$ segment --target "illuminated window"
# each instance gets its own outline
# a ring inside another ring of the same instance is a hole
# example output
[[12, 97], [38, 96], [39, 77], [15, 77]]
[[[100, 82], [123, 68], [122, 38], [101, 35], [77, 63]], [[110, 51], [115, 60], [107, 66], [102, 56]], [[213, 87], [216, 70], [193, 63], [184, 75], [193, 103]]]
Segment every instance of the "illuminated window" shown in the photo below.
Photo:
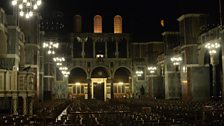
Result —
[[96, 15], [95, 17], [94, 15], [94, 33], [102, 33], [102, 17], [100, 15]]
[[116, 15], [114, 18], [114, 33], [122, 33], [122, 17], [120, 15]]

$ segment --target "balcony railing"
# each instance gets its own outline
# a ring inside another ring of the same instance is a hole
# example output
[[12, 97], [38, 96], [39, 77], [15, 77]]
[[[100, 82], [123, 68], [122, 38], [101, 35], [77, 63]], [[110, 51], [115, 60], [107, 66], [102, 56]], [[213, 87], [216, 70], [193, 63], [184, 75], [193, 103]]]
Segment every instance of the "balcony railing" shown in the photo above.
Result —
[[34, 77], [33, 73], [29, 72], [22, 72], [14, 71], [4, 70], [0, 70], [0, 92], [20, 92], [24, 91], [33, 92], [34, 90], [33, 75]]

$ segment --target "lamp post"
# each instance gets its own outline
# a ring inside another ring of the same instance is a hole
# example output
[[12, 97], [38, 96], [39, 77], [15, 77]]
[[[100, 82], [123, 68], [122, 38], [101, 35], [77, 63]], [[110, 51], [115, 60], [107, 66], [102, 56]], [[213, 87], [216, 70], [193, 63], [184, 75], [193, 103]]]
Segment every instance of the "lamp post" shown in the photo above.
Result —
[[33, 14], [40, 6], [42, 2], [42, 0], [12, 0], [11, 2], [12, 6], [16, 8], [17, 10], [18, 8], [19, 14], [20, 17], [26, 17], [24, 18], [28, 19], [33, 16]]
[[216, 69], [215, 56], [217, 52], [217, 51], [220, 47], [220, 39], [216, 40], [218, 39], [210, 41], [205, 44], [205, 48], [208, 49], [210, 56], [210, 62], [212, 66], [212, 97], [217, 97], [218, 93], [217, 95], [217, 89], [216, 74]]
[[153, 78], [157, 69], [157, 67], [155, 66], [152, 66], [148, 67], [148, 69], [150, 74], [149, 77], [151, 77], [151, 97], [154, 98], [154, 88], [153, 84], [154, 84]]

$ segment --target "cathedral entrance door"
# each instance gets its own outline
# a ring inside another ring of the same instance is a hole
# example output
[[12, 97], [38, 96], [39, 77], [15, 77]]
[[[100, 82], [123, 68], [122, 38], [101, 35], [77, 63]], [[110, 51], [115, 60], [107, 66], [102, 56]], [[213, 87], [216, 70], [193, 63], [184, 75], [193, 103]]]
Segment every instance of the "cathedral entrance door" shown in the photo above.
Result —
[[107, 78], [92, 78], [91, 81], [92, 82], [91, 85], [91, 89], [92, 99], [95, 99], [102, 100], [106, 101], [106, 82]]

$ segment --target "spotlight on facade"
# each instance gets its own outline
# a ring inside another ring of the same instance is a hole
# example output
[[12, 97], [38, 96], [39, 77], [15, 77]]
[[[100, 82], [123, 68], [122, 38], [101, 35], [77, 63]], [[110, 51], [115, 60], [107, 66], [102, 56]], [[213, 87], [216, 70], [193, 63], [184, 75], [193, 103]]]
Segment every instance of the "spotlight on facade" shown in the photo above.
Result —
[[155, 66], [150, 66], [149, 68], [148, 66], [148, 71], [149, 69], [150, 74], [154, 74], [157, 69], [157, 67]]
[[175, 57], [171, 57], [171, 61], [173, 64], [173, 65], [177, 66], [178, 64], [179, 66], [182, 60], [182, 57], [178, 56], [173, 56]]

